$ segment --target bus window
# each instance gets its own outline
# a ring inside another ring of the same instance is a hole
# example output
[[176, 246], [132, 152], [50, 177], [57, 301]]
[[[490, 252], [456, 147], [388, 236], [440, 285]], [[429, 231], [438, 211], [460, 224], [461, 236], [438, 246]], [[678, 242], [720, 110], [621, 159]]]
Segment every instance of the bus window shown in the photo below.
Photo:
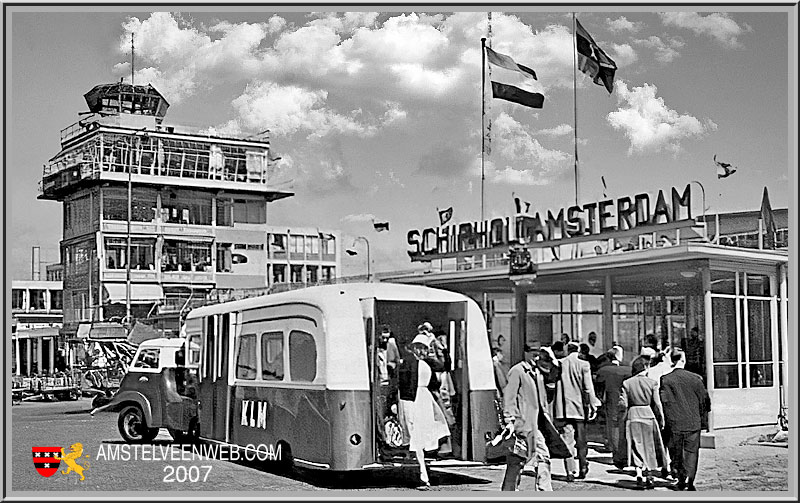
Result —
[[270, 332], [268, 333], [263, 333], [261, 337], [261, 358], [262, 380], [268, 380], [277, 381], [283, 380], [284, 375], [283, 354], [283, 332]]
[[134, 364], [134, 368], [143, 369], [157, 369], [159, 365], [159, 348], [148, 348], [142, 350], [139, 354], [139, 356]]
[[289, 338], [289, 353], [290, 375], [292, 381], [311, 382], [315, 379], [317, 370], [316, 367], [317, 354], [315, 342], [313, 336], [308, 333], [300, 331], [291, 331]]
[[188, 358], [187, 365], [198, 365], [200, 362], [200, 337], [196, 335], [189, 336], [187, 345], [188, 349]]
[[239, 350], [237, 356], [236, 378], [241, 379], [254, 380], [256, 377], [256, 341], [255, 334], [243, 334], [239, 340]]

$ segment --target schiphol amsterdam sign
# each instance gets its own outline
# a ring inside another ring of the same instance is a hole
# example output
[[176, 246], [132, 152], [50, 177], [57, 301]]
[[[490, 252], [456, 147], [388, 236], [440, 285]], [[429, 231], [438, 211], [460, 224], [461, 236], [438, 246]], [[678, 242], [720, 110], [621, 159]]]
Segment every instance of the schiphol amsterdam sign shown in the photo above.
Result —
[[505, 252], [510, 245], [523, 245], [527, 247], [539, 247], [610, 238], [617, 238], [661, 230], [690, 227], [695, 224], [691, 211], [691, 184], [687, 184], [682, 193], [673, 187], [667, 196], [661, 189], [655, 198], [645, 193], [562, 208], [555, 214], [548, 209], [546, 214], [518, 214], [513, 217], [496, 218], [479, 222], [466, 222], [448, 226], [432, 227], [419, 230], [411, 230], [407, 232], [408, 254], [413, 262], [452, 257], [480, 250], [488, 251], [494, 248]]

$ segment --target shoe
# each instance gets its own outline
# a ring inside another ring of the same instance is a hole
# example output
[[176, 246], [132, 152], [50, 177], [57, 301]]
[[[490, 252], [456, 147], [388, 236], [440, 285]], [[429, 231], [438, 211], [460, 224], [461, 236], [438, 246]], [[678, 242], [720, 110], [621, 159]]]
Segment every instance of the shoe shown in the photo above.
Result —
[[579, 472], [576, 477], [578, 479], [585, 479], [588, 473], [588, 468], [583, 468], [579, 470]]
[[695, 488], [693, 480], [688, 480], [687, 483], [686, 490], [689, 491], [697, 491], [697, 489]]
[[430, 490], [431, 487], [429, 482], [423, 482], [421, 485], [416, 488], [417, 490], [426, 491]]
[[672, 487], [674, 490], [681, 491], [685, 490], [686, 486], [686, 484], [685, 480], [681, 479], [679, 479]]
[[575, 478], [575, 477], [572, 473], [568, 473], [566, 476], [566, 481], [569, 482], [574, 482]]
[[654, 481], [652, 476], [648, 476], [646, 479], [645, 486], [646, 489], [653, 489], [654, 487]]

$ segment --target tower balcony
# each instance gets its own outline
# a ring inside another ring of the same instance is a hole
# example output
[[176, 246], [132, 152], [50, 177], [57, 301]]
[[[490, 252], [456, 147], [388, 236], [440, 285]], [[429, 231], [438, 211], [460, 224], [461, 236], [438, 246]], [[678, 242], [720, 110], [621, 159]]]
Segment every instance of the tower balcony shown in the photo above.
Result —
[[82, 187], [105, 182], [127, 183], [129, 179], [133, 185], [176, 186], [201, 190], [206, 189], [266, 195], [268, 202], [292, 196], [291, 181], [277, 171], [269, 155], [269, 141], [227, 138], [216, 136], [177, 132], [171, 127], [153, 126], [136, 129], [119, 125], [117, 120], [111, 121], [96, 120], [65, 128], [66, 133], [62, 133], [62, 150], [45, 165], [39, 188], [39, 199], [60, 200]]

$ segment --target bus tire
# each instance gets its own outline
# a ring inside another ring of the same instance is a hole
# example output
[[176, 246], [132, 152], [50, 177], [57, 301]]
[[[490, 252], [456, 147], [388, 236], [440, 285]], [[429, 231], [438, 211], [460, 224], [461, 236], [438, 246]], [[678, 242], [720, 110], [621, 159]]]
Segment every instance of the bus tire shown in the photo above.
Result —
[[283, 474], [290, 472], [294, 467], [294, 463], [290, 445], [282, 440], [277, 443], [276, 447], [280, 448], [281, 455], [279, 459], [272, 462], [275, 472]]
[[137, 405], [129, 405], [122, 410], [118, 417], [118, 428], [121, 435], [126, 442], [132, 444], [138, 444], [151, 442], [158, 435], [159, 428], [151, 428], [146, 425], [143, 412]]

